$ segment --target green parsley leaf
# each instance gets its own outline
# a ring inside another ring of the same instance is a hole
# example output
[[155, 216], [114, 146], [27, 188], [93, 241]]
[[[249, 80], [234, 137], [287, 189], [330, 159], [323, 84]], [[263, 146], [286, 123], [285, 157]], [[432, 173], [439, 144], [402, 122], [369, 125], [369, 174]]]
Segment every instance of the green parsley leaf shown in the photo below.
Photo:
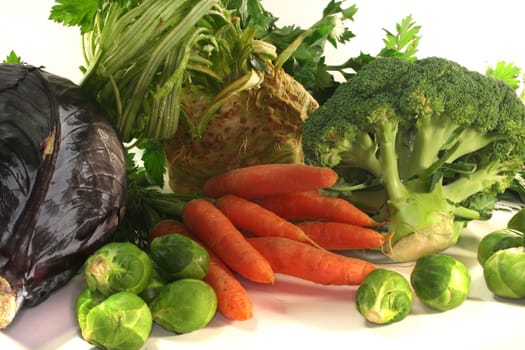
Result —
[[18, 64], [23, 63], [20, 56], [17, 56], [15, 52], [12, 50], [9, 54], [3, 61], [3, 63]]
[[378, 56], [385, 57], [399, 57], [406, 60], [416, 60], [416, 55], [419, 42], [421, 37], [419, 34], [421, 26], [417, 25], [413, 20], [411, 15], [408, 16], [403, 18], [401, 22], [396, 24], [396, 32], [394, 33], [388, 30], [383, 29], [386, 33], [386, 37], [383, 41], [385, 46], [381, 51]]
[[99, 0], [56, 0], [55, 5], [52, 7], [49, 19], [67, 26], [79, 26], [82, 34], [86, 33], [93, 30], [94, 20], [98, 10], [99, 10]]
[[165, 162], [165, 157], [163, 148], [160, 142], [147, 141], [140, 146], [141, 149], [143, 149], [142, 161], [144, 162], [144, 167], [147, 176], [153, 185], [157, 186], [161, 188], [164, 186]]
[[[260, 36], [261, 39], [276, 46], [280, 54], [289, 49], [289, 55], [281, 66], [305, 87], [314, 97], [317, 101], [322, 102], [331, 95], [338, 84], [330, 70], [325, 59], [325, 48], [328, 43], [335, 47], [339, 44], [349, 41], [355, 35], [347, 28], [347, 22], [352, 20], [358, 8], [354, 5], [344, 8], [342, 7], [343, 1], [331, 0], [323, 10], [321, 18], [308, 29], [304, 29], [294, 25], [279, 27], [273, 25], [274, 17], [267, 13], [259, 18], [270, 17], [272, 24], [264, 35]], [[269, 23], [261, 20], [260, 27], [263, 27]], [[295, 45], [297, 39], [301, 39], [300, 45]], [[258, 18], [251, 12], [252, 20]], [[258, 10], [263, 11], [262, 7]]]
[[509, 63], [505, 61], [498, 61], [495, 67], [489, 66], [486, 69], [486, 75], [494, 77], [503, 81], [509, 85], [514, 89], [518, 89], [520, 85], [520, 80], [521, 68], [517, 66], [511, 62]]
[[236, 14], [240, 17], [241, 25], [244, 28], [250, 27], [255, 29], [257, 37], [260, 37], [273, 29], [278, 18], [274, 16], [269, 12], [263, 8], [260, 0], [224, 0], [223, 3], [226, 8], [236, 11]]

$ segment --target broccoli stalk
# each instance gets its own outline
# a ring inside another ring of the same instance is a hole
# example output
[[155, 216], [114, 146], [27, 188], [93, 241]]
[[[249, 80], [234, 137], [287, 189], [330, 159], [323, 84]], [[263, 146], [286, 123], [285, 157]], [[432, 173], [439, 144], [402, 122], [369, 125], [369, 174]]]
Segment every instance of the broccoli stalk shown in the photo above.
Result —
[[340, 86], [329, 100], [310, 115], [305, 124], [303, 138], [304, 157], [308, 163], [335, 168], [344, 183], [334, 187], [330, 190], [344, 193], [354, 204], [375, 215], [376, 219], [386, 222], [392, 238], [383, 249], [395, 261], [411, 261], [428, 254], [438, 252], [450, 247], [456, 243], [462, 227], [470, 220], [490, 218], [498, 194], [506, 190], [525, 159], [525, 136], [522, 131], [525, 125], [525, 107], [512, 88], [501, 81], [469, 70], [449, 60], [433, 57], [409, 62], [398, 58], [377, 58]]
[[[399, 119], [386, 113], [385, 117], [378, 121], [374, 129], [378, 145], [378, 160], [381, 167], [382, 176], [385, 189], [388, 194], [387, 209], [390, 213], [389, 222], [391, 222], [389, 230], [395, 233], [387, 248], [389, 255], [395, 260], [415, 260], [436, 250], [443, 250], [456, 242], [458, 235], [454, 227], [454, 220], [451, 214], [451, 208], [444, 195], [441, 186], [435, 186], [431, 192], [420, 192], [420, 181], [404, 182], [400, 175], [400, 167], [398, 161], [398, 149]], [[429, 160], [433, 160], [437, 153], [432, 153], [434, 147], [429, 147], [428, 151], [420, 148], [413, 152], [413, 161], [418, 169]], [[415, 142], [420, 147], [429, 143]], [[431, 128], [425, 130], [427, 134]], [[425, 134], [423, 139], [428, 140]], [[393, 244], [396, 248], [392, 249]]]

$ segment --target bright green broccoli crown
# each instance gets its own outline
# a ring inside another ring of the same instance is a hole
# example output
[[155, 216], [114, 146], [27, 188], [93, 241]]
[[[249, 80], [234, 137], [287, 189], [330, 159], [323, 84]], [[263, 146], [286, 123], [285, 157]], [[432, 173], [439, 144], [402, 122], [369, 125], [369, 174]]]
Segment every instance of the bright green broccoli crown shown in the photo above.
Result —
[[443, 58], [431, 57], [410, 62], [397, 58], [378, 58], [367, 65], [354, 76], [339, 87], [328, 101], [310, 115], [304, 126], [303, 145], [307, 162], [333, 167], [355, 167], [363, 169], [377, 177], [384, 177], [384, 167], [381, 163], [381, 138], [395, 131], [394, 147], [398, 165], [398, 175], [401, 181], [421, 185], [421, 178], [427, 179], [441, 171], [444, 178], [452, 170], [454, 180], [459, 176], [456, 172], [470, 172], [491, 166], [493, 172], [513, 172], [524, 157], [524, 147], [525, 107], [511, 87], [501, 81], [470, 70], [452, 61]]
[[[457, 226], [454, 221], [488, 217], [496, 195], [506, 189], [525, 158], [525, 106], [511, 87], [501, 81], [470, 70], [445, 58], [432, 57], [413, 61], [406, 61], [399, 58], [376, 58], [338, 88], [331, 98], [309, 116], [305, 123], [303, 135], [305, 162], [334, 168], [351, 187], [361, 189], [352, 193], [353, 198], [363, 198], [372, 191], [387, 195], [373, 196], [383, 202], [372, 205], [368, 200], [367, 207], [386, 208], [390, 216], [384, 219], [402, 225], [391, 225], [390, 230], [396, 232], [392, 244], [415, 232], [419, 233], [417, 239], [418, 252], [414, 252], [414, 239], [402, 244], [410, 253], [395, 254], [398, 259], [412, 258], [449, 247], [457, 238]], [[439, 235], [439, 243], [432, 242]]]
[[377, 158], [378, 146], [375, 134], [383, 123], [387, 122], [396, 124], [399, 120], [399, 104], [398, 95], [403, 75], [409, 73], [411, 64], [401, 60], [393, 59], [380, 59], [371, 62], [345, 83], [340, 85], [329, 100], [312, 113], [308, 118], [304, 126], [303, 137], [303, 145], [306, 161], [330, 167], [341, 166], [361, 167], [377, 176], [381, 173], [380, 165]]

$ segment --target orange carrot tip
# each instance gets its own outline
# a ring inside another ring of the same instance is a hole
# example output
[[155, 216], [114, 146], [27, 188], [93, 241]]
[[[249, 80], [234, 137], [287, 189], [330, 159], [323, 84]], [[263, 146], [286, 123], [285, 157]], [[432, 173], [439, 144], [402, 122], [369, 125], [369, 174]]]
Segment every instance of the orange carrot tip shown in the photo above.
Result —
[[270, 211], [251, 201], [235, 195], [225, 195], [216, 200], [216, 205], [232, 222], [240, 230], [256, 236], [276, 236], [288, 238], [308, 243], [318, 248], [324, 249], [307, 235], [300, 227]]
[[302, 164], [263, 164], [253, 166], [235, 169], [212, 177], [206, 181], [203, 188], [203, 192], [206, 196], [216, 198], [228, 194], [234, 194], [249, 199], [290, 192], [315, 190], [329, 187], [335, 184], [338, 178], [337, 173], [330, 168], [313, 166]]
[[218, 257], [211, 253], [210, 256], [210, 265], [208, 273], [204, 279], [208, 283], [212, 286], [216, 293], [218, 301], [218, 309], [221, 314], [230, 320], [241, 321], [250, 319], [253, 315], [253, 304], [251, 299], [246, 290], [230, 270]]
[[325, 249], [332, 250], [372, 249], [381, 247], [387, 240], [388, 236], [368, 227], [337, 222], [319, 221], [305, 221], [296, 223], [307, 235]]
[[367, 214], [345, 199], [330, 196], [322, 194], [317, 191], [304, 191], [288, 193], [256, 199], [256, 203], [284, 218], [288, 220], [320, 220], [338, 222], [362, 226], [382, 226]]
[[254, 237], [247, 239], [270, 263], [274, 272], [286, 274], [316, 283], [327, 285], [359, 285], [369, 273], [376, 268], [373, 264], [364, 260], [350, 257], [342, 255], [325, 250], [318, 249], [308, 244], [281, 237]]

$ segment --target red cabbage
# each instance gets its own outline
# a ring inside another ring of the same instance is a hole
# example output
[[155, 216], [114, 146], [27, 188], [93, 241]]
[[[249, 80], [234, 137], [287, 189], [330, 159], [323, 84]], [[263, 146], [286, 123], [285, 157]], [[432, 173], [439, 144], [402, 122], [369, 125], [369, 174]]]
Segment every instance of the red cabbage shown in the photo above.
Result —
[[126, 185], [125, 153], [122, 144], [111, 123], [99, 106], [88, 98], [82, 90], [70, 81], [29, 65], [0, 64], [0, 329], [6, 327], [12, 320], [21, 306], [36, 305], [45, 299], [49, 294], [69, 281], [91, 253], [108, 240], [124, 213], [127, 194]]

